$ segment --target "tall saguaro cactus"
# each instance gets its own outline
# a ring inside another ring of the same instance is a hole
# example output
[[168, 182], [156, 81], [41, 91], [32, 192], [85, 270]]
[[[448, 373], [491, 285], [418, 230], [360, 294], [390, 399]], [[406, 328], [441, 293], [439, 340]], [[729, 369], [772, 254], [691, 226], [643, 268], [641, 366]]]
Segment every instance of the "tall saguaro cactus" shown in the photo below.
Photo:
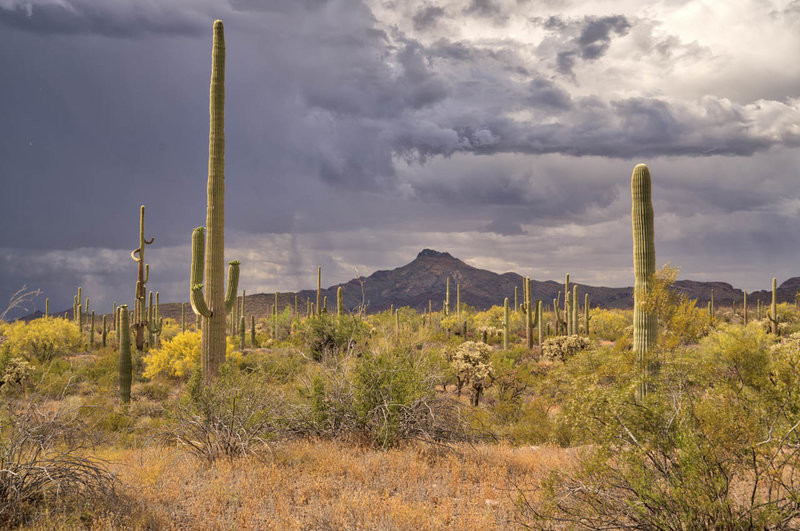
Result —
[[651, 194], [651, 179], [648, 167], [644, 164], [638, 164], [633, 171], [631, 181], [633, 253], [635, 284], [634, 288], [633, 347], [642, 371], [643, 380], [639, 390], [640, 397], [644, 397], [647, 392], [647, 376], [651, 362], [649, 354], [657, 338], [657, 322], [655, 314], [646, 311], [644, 307], [646, 295], [650, 289], [650, 282], [655, 271], [654, 218]]
[[321, 315], [322, 304], [321, 285], [321, 266], [319, 266], [318, 269], [317, 290], [316, 293], [316, 314]]
[[767, 312], [767, 316], [770, 323], [770, 328], [772, 334], [778, 335], [777, 299], [777, 279], [773, 277], [772, 282], [772, 300], [770, 308]]
[[504, 327], [503, 340], [503, 349], [508, 351], [509, 335], [510, 322], [509, 303], [509, 299], [506, 297], [504, 300], [504, 319], [503, 323]]
[[142, 351], [144, 347], [144, 342], [145, 338], [144, 333], [148, 323], [145, 310], [146, 284], [149, 278], [149, 266], [144, 262], [145, 246], [153, 243], [154, 237], [149, 240], [145, 238], [144, 220], [145, 216], [145, 205], [140, 206], [139, 246], [131, 252], [132, 259], [137, 262], [137, 280], [135, 296], [134, 315], [134, 321], [133, 326], [136, 331], [136, 346], [137, 350]]
[[122, 402], [126, 403], [130, 402], [132, 371], [131, 345], [129, 329], [129, 314], [127, 305], [120, 305], [120, 324], [119, 328], [120, 334], [119, 367], [119, 377], [120, 397]]
[[[217, 376], [220, 364], [224, 362], [226, 350], [226, 316], [234, 304], [238, 287], [239, 261], [232, 261], [229, 266], [227, 294], [225, 290], [224, 253], [224, 197], [225, 193], [224, 162], [225, 139], [224, 132], [225, 74], [225, 53], [224, 28], [221, 20], [214, 20], [213, 29], [212, 66], [210, 89], [210, 115], [206, 229], [200, 227], [194, 230], [192, 237], [191, 302], [194, 312], [201, 317], [201, 364], [204, 383], [209, 383]], [[204, 295], [203, 278], [207, 281]]]

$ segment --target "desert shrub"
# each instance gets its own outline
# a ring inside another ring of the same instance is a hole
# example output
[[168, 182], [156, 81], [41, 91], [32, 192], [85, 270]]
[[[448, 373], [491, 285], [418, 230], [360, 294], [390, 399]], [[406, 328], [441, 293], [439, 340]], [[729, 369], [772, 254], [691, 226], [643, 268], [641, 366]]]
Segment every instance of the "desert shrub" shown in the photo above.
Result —
[[451, 363], [457, 375], [458, 380], [464, 384], [469, 383], [472, 388], [471, 402], [473, 406], [478, 406], [480, 398], [484, 390], [492, 384], [494, 377], [494, 370], [490, 362], [491, 348], [483, 342], [466, 341], [456, 348], [451, 357]]
[[696, 343], [712, 330], [712, 322], [707, 309], [696, 308], [696, 301], [681, 298], [673, 310], [665, 316], [666, 320], [661, 328], [661, 334], [658, 340], [660, 347], [666, 350], [671, 350], [679, 347]]
[[586, 350], [550, 373], [550, 389], [562, 409], [554, 434], [562, 444], [588, 444], [575, 469], [556, 472], [545, 482], [540, 501], [527, 501], [522, 491], [521, 507], [526, 523], [534, 527], [674, 529], [740, 528], [787, 528], [800, 516], [796, 486], [800, 476], [800, 436], [797, 432], [799, 408], [800, 350], [789, 341], [770, 349], [771, 339], [755, 324], [744, 328], [725, 324], [695, 345], [664, 352], [660, 371], [652, 375], [653, 391], [643, 399], [636, 397], [638, 367], [632, 353], [611, 349]]
[[462, 413], [458, 403], [436, 393], [435, 387], [441, 383], [440, 363], [438, 356], [431, 353], [398, 349], [368, 351], [359, 358], [344, 356], [316, 366], [317, 372], [309, 380], [301, 395], [304, 401], [289, 420], [293, 432], [331, 438], [344, 439], [383, 448], [395, 446], [411, 439], [444, 444], [453, 441], [470, 439], [475, 437]]
[[0, 520], [7, 526], [29, 523], [38, 515], [57, 511], [72, 510], [79, 503], [90, 500], [114, 498], [116, 480], [101, 461], [85, 455], [82, 451], [92, 446], [91, 432], [75, 412], [59, 411], [46, 415], [33, 404], [20, 411], [9, 411], [0, 421], [0, 511]]
[[578, 335], [572, 335], [568, 336], [558, 336], [545, 340], [542, 345], [542, 355], [544, 359], [553, 360], [564, 361], [570, 358], [580, 351], [588, 348], [593, 344], [588, 338]]
[[526, 395], [533, 385], [536, 364], [532, 355], [525, 347], [518, 347], [507, 351], [503, 350], [496, 351], [491, 355], [490, 362], [494, 375], [493, 384], [496, 395], [493, 411], [501, 423], [512, 422], [518, 419], [521, 412], [520, 407]]
[[604, 340], [613, 341], [620, 339], [623, 335], [632, 333], [632, 323], [631, 312], [622, 310], [594, 308], [590, 310], [590, 333], [591, 337]]
[[[163, 341], [160, 347], [147, 353], [143, 358], [145, 366], [143, 377], [150, 378], [160, 375], [177, 378], [185, 377], [199, 362], [201, 337], [199, 332], [189, 331], [179, 333], [171, 339]], [[238, 360], [241, 356], [240, 352], [234, 350], [234, 346], [230, 337], [226, 337], [226, 357]]]
[[299, 327], [299, 337], [304, 349], [308, 351], [311, 357], [316, 361], [321, 361], [324, 356], [336, 355], [342, 351], [354, 348], [367, 334], [368, 329], [364, 322], [356, 316], [344, 315], [340, 317], [329, 314], [324, 314], [304, 320]]
[[[276, 317], [273, 315], [259, 319], [256, 324], [256, 339], [258, 344], [262, 346], [268, 345], [286, 340], [295, 332], [298, 322], [294, 313], [293, 307], [287, 306], [277, 316], [277, 338], [275, 332]], [[246, 321], [247, 333], [246, 341], [249, 341], [249, 334], [250, 322]]]
[[279, 431], [278, 417], [282, 414], [283, 396], [263, 381], [258, 373], [241, 373], [235, 369], [234, 362], [228, 362], [221, 367], [218, 379], [210, 386], [198, 386], [187, 390], [187, 394], [174, 411], [167, 414], [169, 422], [163, 434], [168, 441], [177, 443], [191, 453], [205, 460], [212, 461], [225, 457], [230, 458], [258, 455], [266, 446], [268, 440]]
[[80, 350], [82, 343], [80, 333], [76, 324], [65, 319], [48, 317], [33, 320], [27, 323], [20, 321], [13, 323], [6, 333], [7, 343], [3, 346], [9, 349], [10, 355], [42, 363], [50, 360], [57, 356], [76, 352]]

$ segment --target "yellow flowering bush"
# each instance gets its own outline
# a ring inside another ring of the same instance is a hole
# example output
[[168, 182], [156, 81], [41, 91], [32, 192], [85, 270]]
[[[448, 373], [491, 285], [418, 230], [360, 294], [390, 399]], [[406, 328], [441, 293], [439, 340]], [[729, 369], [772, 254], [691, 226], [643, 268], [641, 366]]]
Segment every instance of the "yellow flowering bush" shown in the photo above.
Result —
[[[178, 333], [171, 339], [163, 341], [161, 347], [151, 351], [144, 356], [145, 369], [143, 374], [146, 378], [151, 378], [160, 374], [166, 376], [179, 378], [186, 375], [199, 363], [201, 336], [199, 332], [188, 331]], [[230, 338], [226, 336], [226, 358], [239, 360], [242, 352], [234, 351], [234, 345]]]

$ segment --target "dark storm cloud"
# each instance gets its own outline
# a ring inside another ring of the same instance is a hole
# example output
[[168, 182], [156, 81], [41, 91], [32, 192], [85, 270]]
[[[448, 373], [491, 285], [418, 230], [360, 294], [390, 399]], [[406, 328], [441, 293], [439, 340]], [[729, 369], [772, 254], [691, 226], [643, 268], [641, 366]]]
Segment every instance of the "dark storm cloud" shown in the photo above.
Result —
[[606, 16], [607, 17], [588, 16], [576, 19], [566, 19], [556, 16], [552, 16], [546, 19], [535, 19], [533, 20], [554, 35], [539, 48], [542, 53], [552, 53], [549, 48], [555, 47], [555, 58], [558, 72], [568, 76], [574, 76], [573, 69], [578, 59], [586, 61], [594, 61], [602, 57], [607, 51], [614, 36], [626, 36], [632, 25], [624, 15]]
[[414, 29], [418, 31], [423, 31], [435, 27], [440, 19], [445, 16], [445, 10], [441, 7], [433, 5], [425, 5], [425, 6], [416, 11], [412, 19]]
[[500, 5], [493, 0], [472, 0], [468, 6], [464, 8], [464, 13], [478, 16], [495, 18], [500, 16], [506, 18]]
[[12, 0], [7, 6], [0, 6], [0, 24], [27, 31], [46, 34], [96, 34], [114, 37], [135, 37], [147, 34], [184, 34], [197, 35], [205, 29], [205, 17], [193, 7], [191, 2], [154, 3], [150, 2], [134, 3], [118, 0], [65, 0], [58, 2], [30, 0], [26, 1]]
[[[129, 295], [133, 264], [128, 255], [138, 236], [138, 205], [147, 204], [146, 233], [157, 238], [151, 256], [154, 284], [167, 299], [185, 298], [188, 242], [192, 228], [204, 223], [208, 127], [208, 91], [211, 20], [225, 18], [228, 49], [226, 128], [226, 230], [232, 250], [251, 264], [242, 283], [263, 279], [259, 286], [282, 285], [278, 279], [312, 279], [316, 262], [345, 276], [350, 269], [337, 256], [358, 256], [384, 268], [399, 265], [394, 240], [402, 237], [405, 254], [426, 237], [448, 246], [451, 232], [464, 232], [461, 249], [474, 245], [473, 235], [529, 237], [541, 248], [559, 254], [561, 234], [536, 229], [615, 223], [630, 214], [626, 188], [634, 158], [683, 157], [655, 175], [674, 185], [660, 196], [678, 218], [702, 210], [773, 208], [778, 198], [798, 196], [796, 188], [769, 179], [773, 158], [737, 174], [738, 162], [722, 155], [759, 156], [800, 144], [798, 101], [788, 98], [739, 103], [714, 95], [693, 101], [670, 93], [580, 92], [556, 68], [558, 53], [576, 61], [571, 71], [581, 75], [580, 62], [602, 65], [618, 38], [639, 28], [640, 20], [622, 17], [554, 18], [541, 47], [504, 38], [472, 40], [444, 31], [461, 11], [424, 2], [409, 10], [407, 26], [377, 20], [369, 8], [357, 0], [210, 3], [193, 11], [176, 0], [160, 4], [74, 2], [78, 11], [52, 23], [54, 35], [45, 34], [46, 23], [27, 21], [8, 22], [18, 8], [0, 10], [7, 26], [0, 33], [0, 62], [5, 76], [0, 84], [0, 173], [13, 191], [0, 196], [0, 241], [2, 292], [11, 293], [23, 283], [57, 293], [66, 307], [77, 284], [106, 294], [109, 301]], [[664, 64], [692, 50], [643, 26], [638, 53], [661, 57]], [[469, 17], [496, 16], [491, 4], [474, 3]], [[602, 253], [602, 246], [577, 234], [575, 247]], [[748, 238], [762, 234], [769, 218], [755, 216]], [[705, 238], [725, 239], [725, 229], [708, 227]], [[418, 38], [397, 28], [415, 28], [417, 14], [424, 34]], [[186, 37], [198, 16], [201, 38]], [[797, 161], [792, 158], [780, 167], [789, 176]], [[141, 36], [137, 39], [107, 39], [106, 35]], [[748, 197], [755, 174], [760, 188]]]

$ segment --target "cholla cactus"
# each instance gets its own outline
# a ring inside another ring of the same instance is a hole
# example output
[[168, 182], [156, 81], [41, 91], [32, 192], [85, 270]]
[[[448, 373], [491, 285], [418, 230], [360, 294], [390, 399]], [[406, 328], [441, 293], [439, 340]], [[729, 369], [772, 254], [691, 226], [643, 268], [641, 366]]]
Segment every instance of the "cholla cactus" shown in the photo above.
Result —
[[564, 361], [578, 352], [587, 348], [591, 345], [591, 341], [587, 337], [576, 335], [562, 336], [551, 338], [543, 342], [542, 351], [542, 355], [544, 359]]
[[473, 390], [471, 401], [473, 406], [477, 406], [484, 389], [490, 386], [494, 379], [494, 371], [489, 361], [491, 350], [484, 342], [465, 341], [450, 355], [451, 363], [457, 374], [461, 384], [470, 383]]

